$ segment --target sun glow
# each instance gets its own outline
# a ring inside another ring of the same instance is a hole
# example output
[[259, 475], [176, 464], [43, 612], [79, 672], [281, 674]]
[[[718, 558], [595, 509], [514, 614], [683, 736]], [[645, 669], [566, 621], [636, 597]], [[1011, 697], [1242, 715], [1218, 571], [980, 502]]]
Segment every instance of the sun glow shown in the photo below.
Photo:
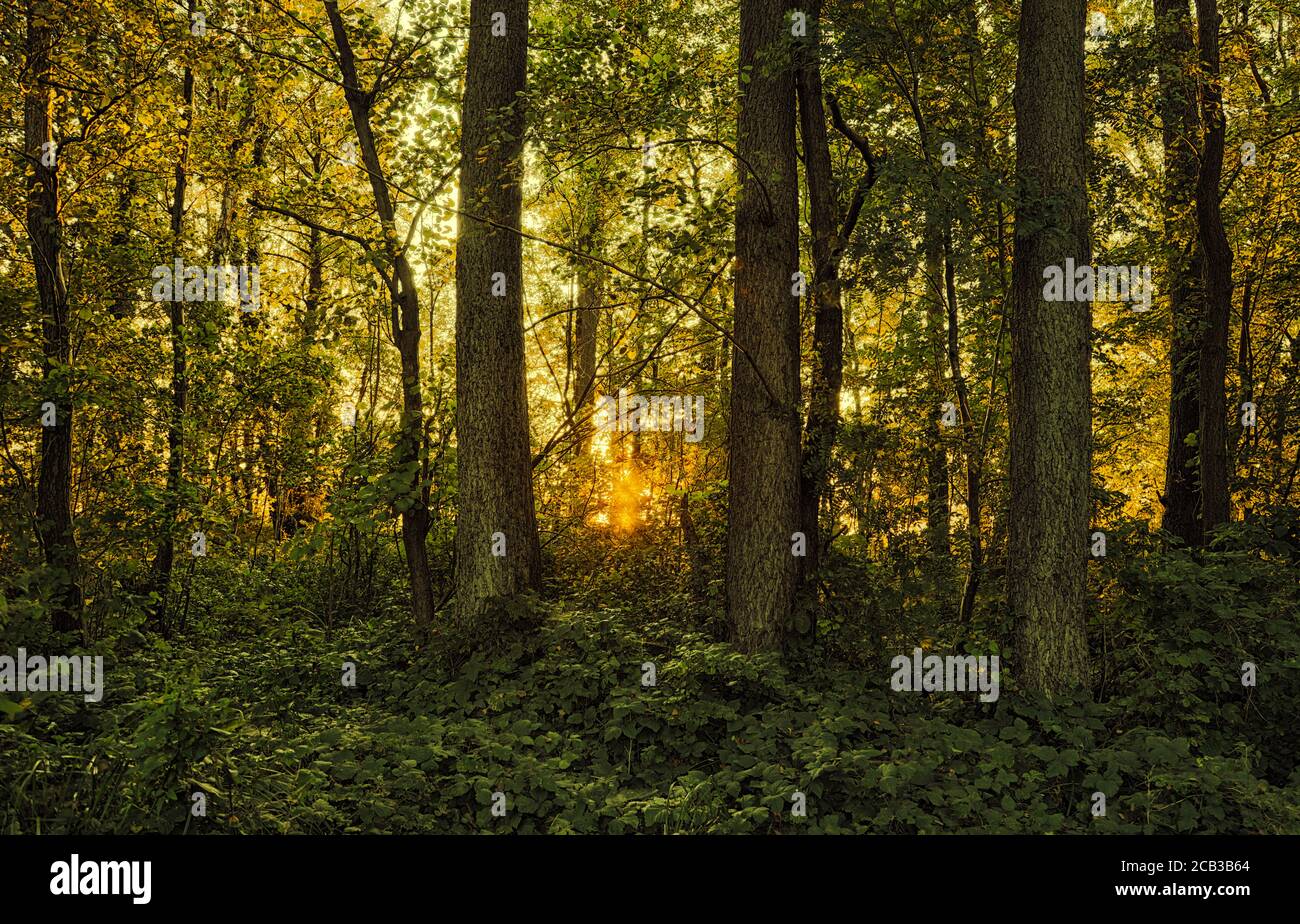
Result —
[[643, 522], [642, 499], [646, 492], [644, 481], [636, 466], [630, 461], [616, 463], [611, 469], [614, 479], [611, 489], [608, 519], [611, 525], [620, 531], [631, 532], [638, 528]]
[[605, 503], [588, 517], [588, 523], [594, 526], [606, 527], [621, 532], [632, 532], [645, 524], [645, 507], [651, 496], [650, 485], [637, 463], [625, 457], [626, 448], [607, 431], [598, 428], [591, 438], [590, 455], [596, 472], [602, 474], [608, 487]]

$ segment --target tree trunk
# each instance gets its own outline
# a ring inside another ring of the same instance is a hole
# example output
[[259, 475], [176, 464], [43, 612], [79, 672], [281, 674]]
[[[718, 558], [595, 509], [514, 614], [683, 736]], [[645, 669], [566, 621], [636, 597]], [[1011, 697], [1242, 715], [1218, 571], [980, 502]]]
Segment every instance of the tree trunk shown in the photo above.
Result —
[[1188, 0], [1155, 0], [1155, 23], [1160, 89], [1158, 108], [1161, 119], [1164, 162], [1164, 242], [1171, 306], [1169, 435], [1166, 463], [1162, 527], [1189, 545], [1201, 543], [1200, 491], [1196, 443], [1199, 424], [1198, 347], [1204, 307], [1204, 291], [1201, 278], [1203, 261], [1195, 220], [1198, 159], [1195, 140], [1199, 135], [1196, 82], [1194, 76], [1194, 44]]
[[840, 427], [839, 404], [843, 378], [843, 314], [838, 264], [844, 243], [840, 237], [820, 68], [820, 22], [821, 0], [814, 0], [809, 7], [810, 32], [807, 52], [803, 55], [797, 75], [797, 91], [806, 180], [809, 200], [809, 226], [812, 252], [813, 362], [810, 393], [801, 462], [799, 507], [801, 528], [806, 537], [807, 557], [799, 561], [800, 584], [808, 582], [819, 569], [823, 542], [820, 529], [819, 511], [828, 480], [831, 455]]
[[462, 623], [474, 620], [494, 598], [510, 597], [539, 585], [540, 557], [532, 484], [523, 328], [522, 241], [519, 237], [529, 8], [527, 0], [471, 0], [469, 46], [462, 114], [458, 233], [456, 256], [456, 314], [458, 510], [456, 540], [456, 613]]
[[[179, 516], [184, 469], [184, 423], [188, 391], [187, 353], [182, 279], [173, 279], [173, 296], [169, 308], [170, 335], [172, 351], [171, 403], [168, 419], [168, 457], [162, 528], [154, 565], [154, 593], [158, 596], [151, 615], [156, 627], [166, 633], [172, 572], [175, 558], [175, 530]], [[189, 147], [194, 115], [194, 77], [192, 69], [187, 67], [183, 75], [180, 144], [174, 171], [174, 184], [169, 218], [173, 257], [181, 257], [184, 210], [188, 178]]]
[[309, 231], [308, 242], [308, 267], [307, 288], [304, 301], [302, 337], [304, 346], [311, 346], [320, 336], [325, 320], [322, 298], [324, 290], [324, 255], [321, 234], [318, 229], [312, 227]]
[[791, 535], [800, 529], [798, 505], [800, 462], [799, 302], [792, 286], [798, 263], [798, 197], [795, 143], [795, 87], [785, 0], [741, 0], [740, 43], [741, 100], [737, 134], [737, 169], [743, 179], [736, 211], [733, 380], [729, 426], [729, 493], [726, 581], [729, 616], [735, 645], [745, 653], [781, 649], [791, 615], [796, 571]]
[[325, 3], [337, 49], [345, 96], [384, 237], [383, 252], [388, 268], [383, 275], [390, 294], [390, 328], [401, 358], [403, 402], [395, 463], [406, 478], [405, 496], [399, 498], [402, 540], [411, 588], [413, 620], [422, 631], [431, 624], [436, 606], [425, 542], [429, 528], [428, 499], [423, 457], [423, 407], [419, 350], [420, 318], [418, 294], [413, 271], [397, 238], [394, 208], [370, 123], [373, 95], [364, 91], [359, 83], [353, 51], [337, 3], [329, 0]]
[[[573, 389], [572, 412], [579, 433], [576, 448], [577, 456], [585, 456], [589, 450], [593, 426], [592, 420], [583, 418], [589, 415], [595, 399], [597, 362], [597, 333], [606, 275], [604, 266], [583, 261], [577, 266], [578, 292], [574, 328], [576, 365]], [[593, 246], [594, 236], [586, 233], [581, 240], [579, 249], [586, 253]]]
[[71, 348], [67, 283], [63, 255], [63, 229], [59, 208], [59, 176], [52, 127], [53, 89], [50, 84], [54, 43], [54, 11], [42, 0], [28, 0], [26, 11], [26, 91], [24, 99], [24, 149], [30, 164], [27, 176], [27, 224], [42, 320], [42, 396], [55, 407], [53, 425], [42, 425], [36, 504], [37, 529], [46, 565], [53, 581], [52, 620], [54, 631], [71, 631], [80, 628], [83, 605], [79, 557], [71, 511], [73, 408], [71, 398]]
[[943, 240], [935, 205], [926, 218], [926, 239], [924, 245], [924, 283], [925, 330], [928, 366], [928, 431], [926, 435], [927, 501], [926, 540], [927, 549], [938, 583], [946, 584], [951, 571], [951, 507], [948, 457], [940, 422], [940, 409], [947, 395], [943, 372], [948, 359], [945, 328], [946, 316], [944, 280]]
[[[1251, 328], [1255, 303], [1255, 280], [1253, 271], [1249, 270], [1244, 278], [1240, 314], [1240, 325], [1237, 349], [1237, 369], [1238, 395], [1233, 403], [1234, 414], [1240, 413], [1243, 403], [1254, 401], [1254, 349], [1251, 334]], [[1234, 428], [1230, 449], [1229, 466], [1231, 473], [1244, 468], [1249, 471], [1249, 457], [1254, 445], [1253, 435], [1243, 426]], [[1266, 196], [1265, 207], [1269, 203]], [[1248, 476], [1248, 480], [1253, 482], [1253, 478]]]
[[946, 327], [948, 364], [956, 396], [964, 447], [966, 475], [966, 494], [968, 553], [968, 570], [959, 607], [959, 617], [963, 624], [968, 623], [972, 617], [984, 561], [981, 526], [982, 484], [982, 453], [979, 448], [968, 388], [961, 362], [958, 302], [950, 228], [945, 228], [943, 245], [944, 253], [944, 280], [947, 321]]
[[121, 185], [118, 196], [117, 213], [118, 226], [114, 230], [110, 244], [110, 265], [115, 276], [113, 302], [109, 311], [115, 320], [124, 320], [133, 314], [132, 258], [130, 247], [130, 232], [132, 225], [132, 201], [136, 192], [136, 179], [134, 171], [130, 171], [127, 176], [119, 179]]
[[1196, 199], [1198, 238], [1204, 257], [1203, 271], [1205, 306], [1198, 366], [1200, 403], [1199, 444], [1201, 490], [1201, 527], [1205, 535], [1230, 519], [1230, 496], [1227, 447], [1227, 413], [1226, 374], [1232, 294], [1232, 253], [1221, 214], [1220, 185], [1224, 155], [1226, 126], [1220, 85], [1219, 18], [1216, 0], [1196, 0], [1201, 66], [1201, 111], [1204, 133]]
[[1086, 630], [1086, 563], [1090, 468], [1090, 302], [1048, 302], [1043, 298], [1044, 269], [1072, 258], [1077, 265], [1090, 264], [1084, 77], [1085, 0], [1025, 0], [1021, 12], [1015, 96], [1018, 197], [1013, 272], [1008, 603], [1017, 627], [1019, 678], [1026, 688], [1050, 694], [1083, 686], [1089, 681]]

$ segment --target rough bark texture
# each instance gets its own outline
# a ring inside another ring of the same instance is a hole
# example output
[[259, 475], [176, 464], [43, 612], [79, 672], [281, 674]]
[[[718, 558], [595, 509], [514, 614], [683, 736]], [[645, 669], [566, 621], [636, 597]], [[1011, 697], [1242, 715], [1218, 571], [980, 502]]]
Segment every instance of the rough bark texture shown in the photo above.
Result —
[[746, 652], [780, 649], [790, 621], [796, 569], [790, 538], [799, 528], [798, 504], [800, 464], [799, 302], [792, 288], [798, 257], [797, 167], [794, 138], [795, 90], [786, 0], [742, 0], [740, 11], [741, 101], [737, 135], [738, 171], [743, 180], [737, 207], [733, 379], [729, 425], [729, 498], [726, 580], [729, 617], [736, 646]]
[[1188, 0], [1155, 0], [1155, 33], [1158, 52], [1159, 100], [1164, 162], [1164, 242], [1171, 311], [1169, 436], [1163, 497], [1162, 527], [1188, 544], [1201, 543], [1200, 489], [1195, 435], [1199, 426], [1198, 345], [1204, 307], [1201, 249], [1198, 238], [1194, 205], [1197, 187], [1199, 122], [1194, 64], [1195, 47]]
[[56, 11], [40, 0], [29, 0], [26, 11], [26, 55], [24, 107], [24, 149], [27, 156], [27, 223], [42, 321], [42, 399], [55, 405], [55, 425], [42, 426], [39, 473], [36, 496], [36, 528], [53, 585], [52, 620], [56, 632], [79, 629], [83, 605], [79, 557], [71, 511], [73, 409], [70, 390], [71, 356], [68, 294], [63, 255], [63, 238], [57, 158], [45, 157], [53, 140], [51, 111], [55, 100], [50, 81], [55, 37], [53, 27]]
[[419, 351], [420, 317], [418, 292], [413, 271], [396, 236], [395, 211], [371, 126], [370, 114], [373, 98], [360, 85], [350, 41], [336, 2], [325, 3], [337, 49], [344, 90], [363, 164], [370, 183], [376, 211], [384, 233], [385, 281], [389, 290], [391, 305], [390, 327], [401, 358], [403, 403], [395, 464], [407, 475], [406, 496], [401, 499], [402, 539], [412, 594], [412, 615], [418, 627], [426, 628], [432, 621], [436, 607], [425, 541], [429, 528], [428, 496], [423, 457], [423, 408]]
[[1063, 266], [1068, 256], [1081, 266], [1091, 262], [1088, 207], [1084, 79], [1085, 0], [1025, 0], [1020, 18], [1016, 98], [1018, 204], [1013, 272], [1009, 545], [1008, 550], [1008, 603], [1017, 628], [1018, 677], [1027, 688], [1052, 694], [1088, 683], [1085, 611], [1090, 459], [1090, 304], [1086, 302], [1048, 302], [1043, 299], [1044, 267]]
[[[462, 113], [460, 180], [460, 227], [456, 254], [457, 448], [459, 502], [456, 541], [456, 610], [460, 621], [473, 621], [494, 598], [506, 598], [536, 586], [540, 576], [540, 555], [532, 487], [522, 319], [523, 301], [522, 249], [520, 236], [522, 157], [528, 26], [528, 0], [472, 0], [467, 70]], [[493, 35], [492, 14], [499, 11], [505, 14], [505, 35]], [[494, 534], [504, 535], [505, 556], [493, 556]]]
[[1219, 19], [1216, 0], [1196, 0], [1201, 67], [1201, 114], [1204, 131], [1196, 200], [1198, 237], [1204, 257], [1203, 273], [1205, 306], [1199, 353], [1199, 442], [1201, 505], [1201, 529], [1207, 534], [1230, 518], [1230, 496], [1227, 445], [1227, 413], [1226, 374], [1232, 294], [1232, 252], [1222, 219], [1220, 186], [1225, 148], [1225, 120], [1220, 82]]
[[811, 297], [814, 318], [813, 349], [809, 402], [803, 441], [799, 503], [801, 528], [807, 539], [807, 557], [800, 562], [800, 583], [815, 575], [820, 565], [823, 541], [820, 528], [819, 511], [826, 488], [831, 455], [840, 427], [839, 405], [843, 378], [843, 316], [839, 264], [843, 243], [840, 237], [820, 68], [820, 0], [808, 5], [810, 38], [797, 75], [797, 91], [806, 183], [809, 201], [809, 233], [812, 255]]

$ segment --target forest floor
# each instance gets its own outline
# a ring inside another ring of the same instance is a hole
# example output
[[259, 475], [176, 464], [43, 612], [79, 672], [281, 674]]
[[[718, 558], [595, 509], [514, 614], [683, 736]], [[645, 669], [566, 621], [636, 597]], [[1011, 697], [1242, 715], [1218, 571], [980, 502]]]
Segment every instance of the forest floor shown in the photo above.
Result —
[[[716, 580], [693, 589], [648, 546], [620, 550], [618, 569], [568, 562], [551, 593], [498, 610], [470, 638], [442, 624], [430, 640], [415, 642], [399, 595], [377, 595], [329, 628], [311, 614], [312, 578], [300, 571], [210, 572], [192, 588], [199, 605], [186, 635], [167, 641], [137, 632], [121, 633], [107, 652], [109, 682], [101, 704], [56, 694], [30, 694], [0, 726], [0, 786], [8, 795], [0, 820], [10, 832], [876, 832], [1300, 832], [1300, 732], [1293, 719], [1300, 678], [1300, 545], [1264, 530], [1210, 554], [1139, 549], [1097, 578], [1097, 687], [1090, 696], [1050, 703], [1019, 694], [1008, 672], [995, 703], [971, 695], [891, 691], [889, 659], [918, 645], [941, 652], [947, 645], [931, 602], [896, 573], [835, 556], [828, 585], [856, 590], [821, 602], [819, 639], [784, 656], [742, 656], [726, 642]], [[1237, 667], [1246, 659], [1258, 664], [1257, 687], [1242, 687]], [[396, 561], [374, 586], [400, 587]]]

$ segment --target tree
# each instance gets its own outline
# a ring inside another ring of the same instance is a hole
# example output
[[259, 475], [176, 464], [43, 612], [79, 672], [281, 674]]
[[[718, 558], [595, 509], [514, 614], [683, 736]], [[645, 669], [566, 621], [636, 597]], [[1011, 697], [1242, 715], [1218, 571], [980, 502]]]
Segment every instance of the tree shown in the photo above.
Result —
[[1086, 301], [1045, 301], [1043, 293], [1044, 269], [1091, 263], [1088, 202], [1084, 80], [1085, 0], [1026, 0], [1022, 8], [1015, 93], [1018, 203], [1013, 266], [1009, 539], [1007, 577], [1009, 607], [1016, 624], [1019, 677], [1027, 688], [1050, 694], [1085, 685], [1088, 679], [1086, 630], [1086, 560], [1091, 449], [1090, 304]]
[[537, 586], [540, 578], [540, 553], [531, 476], [530, 436], [522, 321], [523, 301], [522, 241], [519, 237], [529, 9], [527, 0], [472, 0], [460, 148], [459, 232], [456, 245], [456, 417], [458, 492], [455, 587], [457, 620], [467, 623], [477, 617], [494, 598], [507, 598]]
[[1226, 124], [1222, 101], [1217, 0], [1196, 0], [1200, 62], [1200, 96], [1203, 133], [1196, 189], [1196, 211], [1198, 240], [1203, 256], [1204, 308], [1198, 362], [1199, 410], [1198, 442], [1199, 446], [1201, 502], [1201, 530], [1207, 534], [1230, 518], [1230, 492], [1228, 468], [1226, 374], [1229, 327], [1232, 305], [1232, 251], [1222, 218], [1220, 186], [1224, 156]]
[[[167, 418], [167, 469], [161, 534], [153, 566], [153, 592], [157, 599], [151, 615], [156, 627], [166, 633], [171, 583], [175, 557], [175, 532], [180, 509], [185, 467], [185, 423], [188, 388], [186, 322], [182, 280], [173, 278], [173, 291], [169, 306], [169, 327], [172, 355], [171, 400]], [[195, 115], [195, 79], [192, 65], [183, 69], [177, 155], [174, 165], [174, 178], [169, 216], [170, 243], [174, 256], [180, 257], [184, 226], [191, 140]], [[196, 9], [195, 0], [189, 0], [188, 11], [192, 16]]]
[[420, 306], [414, 271], [396, 233], [396, 212], [371, 125], [371, 112], [378, 84], [368, 90], [361, 85], [349, 36], [336, 2], [325, 2], [343, 81], [343, 89], [353, 125], [361, 160], [367, 174], [383, 238], [378, 262], [390, 297], [390, 328], [401, 358], [402, 408], [395, 467], [404, 480], [403, 496], [400, 500], [402, 539], [412, 596], [412, 615], [418, 627], [427, 628], [431, 623], [436, 609], [425, 541], [430, 527], [423, 462], [424, 420], [420, 354]]
[[726, 580], [728, 608], [734, 642], [746, 652], [780, 649], [790, 620], [796, 570], [791, 537], [799, 528], [798, 504], [800, 460], [799, 304], [794, 280], [798, 265], [798, 197], [795, 143], [795, 88], [790, 45], [791, 34], [784, 0], [741, 0], [739, 54], [741, 101], [737, 129], [737, 168], [742, 180], [735, 222], [734, 367], [729, 424], [728, 509]]
[[1193, 38], [1188, 0], [1155, 0], [1155, 40], [1158, 56], [1159, 101], [1164, 161], [1164, 248], [1171, 308], [1169, 430], [1164, 487], [1162, 527], [1190, 545], [1201, 543], [1200, 491], [1196, 444], [1199, 421], [1198, 349], [1204, 306], [1204, 289], [1201, 278], [1203, 259], [1197, 232], [1195, 207], [1198, 161], [1195, 139], [1199, 136]]
[[940, 410], [948, 391], [943, 375], [948, 362], [946, 332], [947, 313], [945, 280], [948, 263], [945, 259], [943, 219], [937, 214], [941, 206], [934, 204], [926, 212], [923, 235], [925, 338], [927, 377], [926, 402], [928, 409], [925, 456], [927, 473], [926, 486], [926, 544], [931, 568], [941, 584], [946, 585], [951, 578], [952, 560], [951, 535], [951, 490], [948, 453], [940, 430]]
[[55, 42], [54, 9], [44, 0], [28, 0], [26, 8], [26, 82], [24, 98], [24, 151], [27, 162], [27, 227], [42, 319], [42, 424], [36, 510], [36, 531], [55, 587], [52, 603], [53, 628], [57, 631], [70, 631], [79, 628], [83, 603], [80, 575], [80, 561], [71, 511], [73, 408], [71, 390], [72, 357], [69, 324], [69, 293], [64, 261], [64, 230], [60, 210], [58, 153], [51, 123], [55, 99], [52, 76]]
[[800, 481], [800, 527], [807, 539], [807, 556], [800, 560], [800, 582], [809, 581], [819, 568], [823, 543], [820, 526], [820, 505], [828, 483], [831, 457], [840, 427], [840, 406], [844, 361], [844, 326], [840, 264], [846, 245], [860, 216], [865, 197], [876, 178], [875, 159], [865, 139], [845, 123], [834, 98], [830, 97], [831, 120], [862, 155], [868, 172], [856, 188], [846, 213], [841, 217], [837, 201], [829, 141], [821, 71], [821, 0], [817, 0], [808, 7], [808, 40], [802, 50], [796, 78], [800, 133], [808, 200], [808, 216], [812, 275], [810, 291], [814, 322], [810, 396], [803, 436]]

